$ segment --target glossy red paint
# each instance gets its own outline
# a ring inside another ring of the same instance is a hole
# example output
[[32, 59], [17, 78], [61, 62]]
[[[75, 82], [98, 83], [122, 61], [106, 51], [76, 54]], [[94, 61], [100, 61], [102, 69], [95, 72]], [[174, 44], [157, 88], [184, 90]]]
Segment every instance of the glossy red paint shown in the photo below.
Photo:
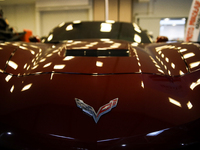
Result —
[[[194, 45], [189, 43], [179, 43], [143, 44], [135, 46], [128, 42], [116, 40], [103, 41], [97, 40], [83, 40], [81, 41], [69, 41], [65, 43], [57, 44], [47, 44], [7, 43], [1, 46], [0, 52], [2, 56], [0, 67], [1, 71], [0, 76], [1, 93], [0, 108], [0, 129], [1, 133], [0, 142], [1, 146], [8, 146], [20, 149], [24, 148], [31, 149], [112, 149], [152, 148], [159, 149], [163, 146], [167, 148], [175, 147], [179, 148], [186, 144], [193, 142], [198, 142], [199, 138], [195, 133], [200, 133], [198, 128], [200, 115], [199, 87], [200, 72], [198, 63], [200, 54], [198, 45]], [[74, 48], [83, 48], [87, 45], [90, 45], [88, 49], [94, 49], [106, 47], [113, 49], [124, 49], [129, 51], [129, 57], [65, 57], [65, 51]], [[94, 108], [96, 113], [101, 106], [109, 103], [113, 98], [118, 98], [118, 105], [108, 113], [102, 116], [96, 124], [93, 118], [87, 115], [76, 105], [75, 98], [78, 98]], [[16, 63], [14, 68], [7, 60]], [[110, 47], [116, 43], [121, 46], [117, 47]], [[197, 61], [196, 66], [189, 65]], [[189, 53], [194, 53], [194, 55], [185, 55]], [[96, 65], [98, 61], [102, 65]], [[182, 127], [188, 127], [184, 131]], [[96, 45], [91, 46], [91, 42]]]

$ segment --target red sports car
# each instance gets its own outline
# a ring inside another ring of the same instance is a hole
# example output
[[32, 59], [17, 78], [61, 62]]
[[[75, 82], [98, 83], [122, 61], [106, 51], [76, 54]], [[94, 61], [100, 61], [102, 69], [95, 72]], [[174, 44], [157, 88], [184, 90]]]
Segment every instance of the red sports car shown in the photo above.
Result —
[[109, 150], [162, 149], [191, 149], [200, 148], [200, 48], [198, 44], [190, 43], [152, 43], [149, 37], [139, 26], [134, 23], [128, 23], [108, 21], [102, 22], [87, 22], [74, 21], [74, 22], [62, 23], [52, 30], [47, 38], [41, 43], [9, 42], [0, 43], [0, 146], [0, 150], [100, 150], [104, 149]]

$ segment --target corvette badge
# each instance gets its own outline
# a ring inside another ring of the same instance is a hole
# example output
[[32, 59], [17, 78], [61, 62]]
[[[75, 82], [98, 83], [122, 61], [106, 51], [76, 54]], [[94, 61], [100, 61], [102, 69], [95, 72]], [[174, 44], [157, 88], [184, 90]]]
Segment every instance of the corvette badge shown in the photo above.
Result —
[[78, 108], [79, 107], [81, 110], [82, 108], [82, 111], [91, 116], [92, 116], [95, 122], [96, 123], [97, 123], [101, 116], [109, 112], [109, 110], [110, 112], [112, 108], [116, 107], [118, 102], [118, 98], [116, 98], [112, 100], [108, 103], [100, 107], [97, 113], [95, 112], [94, 108], [83, 102], [81, 99], [75, 98], [75, 100]]

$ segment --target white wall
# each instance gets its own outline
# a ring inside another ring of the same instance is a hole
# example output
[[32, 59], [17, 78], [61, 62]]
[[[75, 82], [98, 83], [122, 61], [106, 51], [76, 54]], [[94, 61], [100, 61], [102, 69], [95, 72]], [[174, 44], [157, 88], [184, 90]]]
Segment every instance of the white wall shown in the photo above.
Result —
[[183, 33], [184, 29], [184, 25], [179, 25], [175, 26], [162, 26], [160, 31], [160, 35], [165, 36], [167, 36], [169, 40], [184, 40], [184, 31]]
[[153, 40], [157, 39], [156, 38], [160, 33], [159, 34], [160, 30], [160, 18], [144, 18], [143, 17], [139, 18], [139, 20], [138, 24], [139, 24], [143, 30], [147, 30], [147, 32], [152, 32], [153, 34]]
[[23, 32], [23, 29], [27, 29], [32, 30], [34, 36], [35, 35], [42, 36], [46, 36], [49, 31], [54, 27], [60, 23], [64, 21], [71, 21], [80, 19], [81, 20], [92, 20], [92, 5], [91, 0], [39, 0], [34, 3], [28, 4], [23, 4], [4, 5], [0, 7], [2, 8], [4, 13], [4, 17], [8, 19], [10, 26], [14, 28], [17, 32]]
[[149, 2], [138, 2], [138, 0], [134, 0], [133, 7], [133, 21], [139, 24], [142, 28], [153, 32], [154, 40], [160, 33], [159, 34], [160, 28], [160, 22], [161, 18], [181, 18], [188, 17], [191, 5], [193, 0], [149, 0]]
[[59, 24], [63, 22], [69, 22], [75, 20], [83, 20], [81, 21], [89, 20], [88, 11], [87, 9], [82, 9], [78, 10], [65, 10], [59, 11], [61, 10], [53, 11], [44, 11], [40, 13], [41, 35], [43, 36], [47, 36], [49, 33], [51, 29], [52, 29]]
[[23, 29], [28, 29], [32, 30], [33, 33], [36, 33], [35, 20], [35, 4], [26, 4], [22, 5], [15, 5], [1, 6], [3, 10], [4, 13], [4, 17], [8, 19], [10, 26], [14, 28], [17, 32], [23, 32]]
[[36, 19], [37, 35], [42, 36], [47, 36], [50, 30], [60, 23], [63, 22], [78, 20], [92, 20], [92, 5], [91, 0], [39, 0], [41, 1], [36, 1]]

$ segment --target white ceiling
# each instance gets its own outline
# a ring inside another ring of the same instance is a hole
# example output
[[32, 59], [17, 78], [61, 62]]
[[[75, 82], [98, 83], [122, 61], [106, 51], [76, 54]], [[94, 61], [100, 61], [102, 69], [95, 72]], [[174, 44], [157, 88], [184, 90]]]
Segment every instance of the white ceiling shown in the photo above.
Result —
[[9, 5], [22, 4], [34, 3], [37, 1], [35, 0], [0, 0], [0, 6], [3, 5]]

